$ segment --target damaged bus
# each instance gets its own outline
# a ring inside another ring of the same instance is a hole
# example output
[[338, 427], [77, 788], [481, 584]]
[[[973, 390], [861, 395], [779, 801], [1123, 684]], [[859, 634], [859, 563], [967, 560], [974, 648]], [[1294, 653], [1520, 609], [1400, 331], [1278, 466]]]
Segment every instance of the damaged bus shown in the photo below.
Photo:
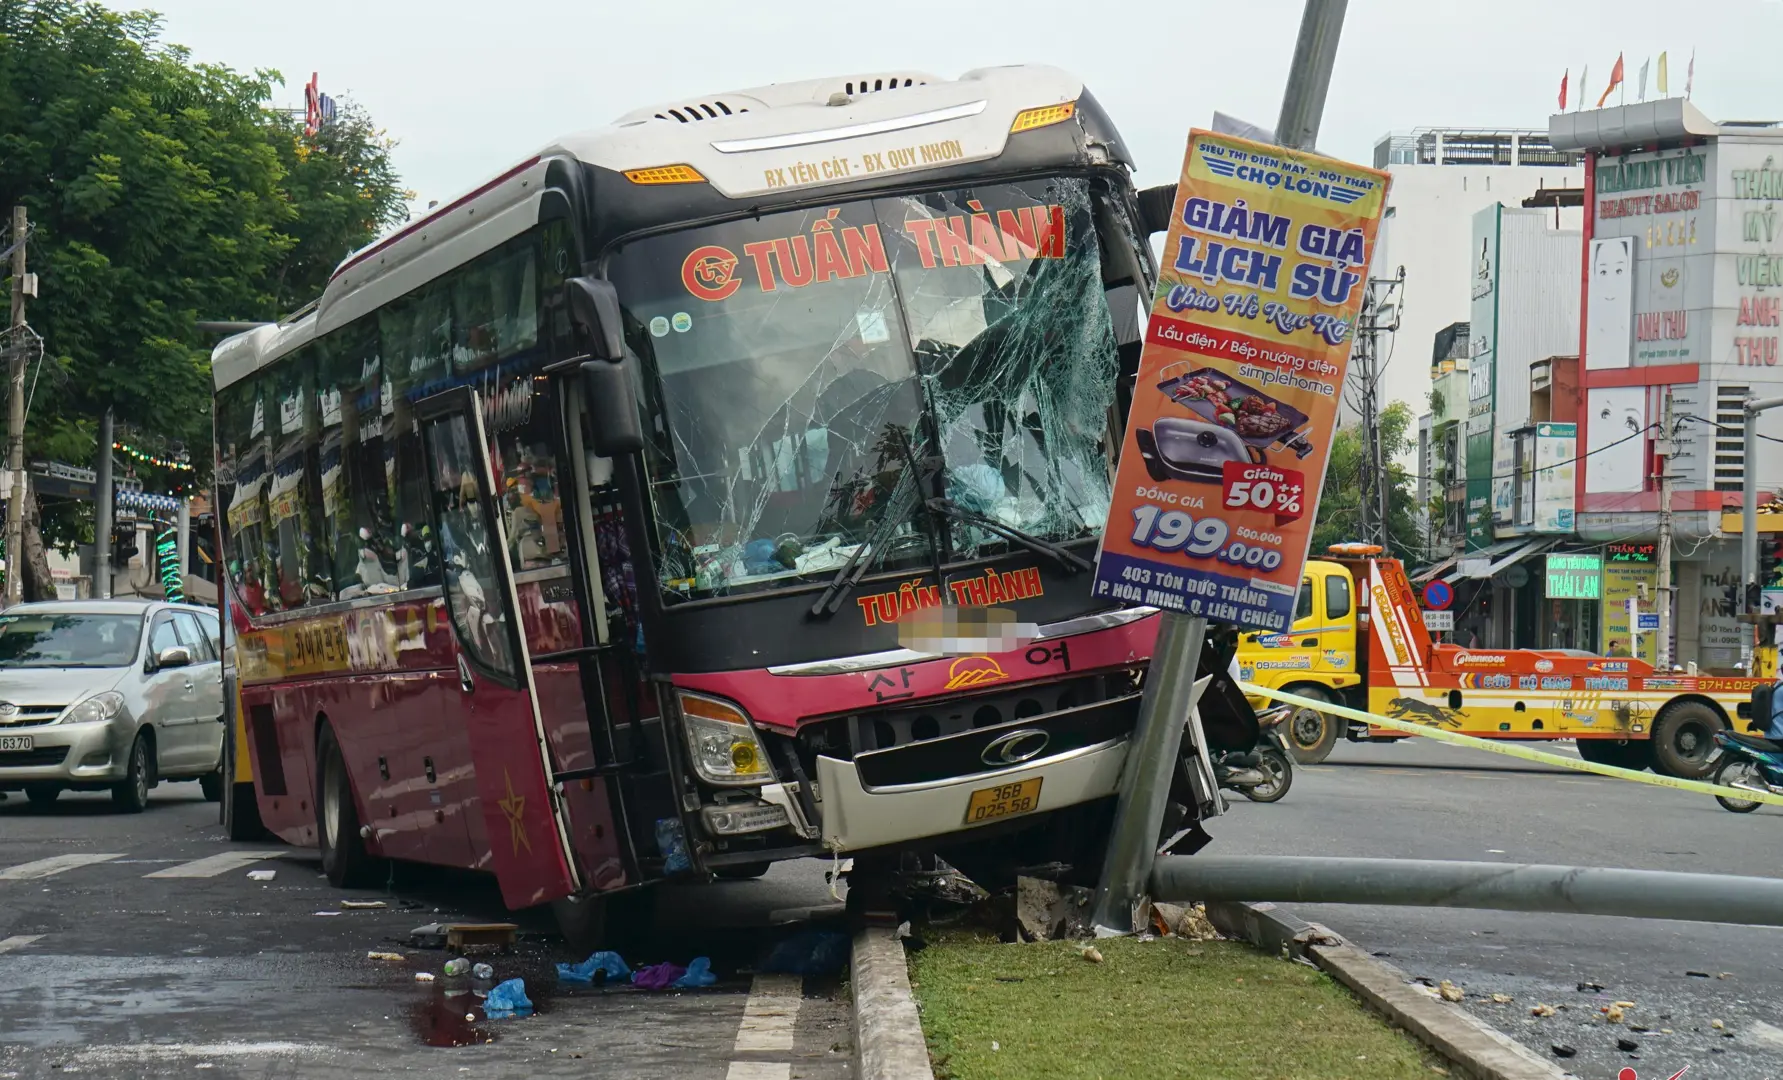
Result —
[[[1125, 144], [1080, 82], [1048, 67], [999, 67], [949, 80], [905, 72], [815, 80], [677, 100], [562, 140], [343, 262], [318, 301], [290, 319], [226, 340], [214, 353], [219, 494], [237, 648], [241, 727], [262, 822], [289, 842], [319, 846], [331, 881], [367, 880], [382, 859], [406, 859], [493, 871], [510, 907], [552, 902], [573, 937], [596, 937], [609, 894], [669, 876], [754, 877], [782, 858], [938, 854], [988, 880], [1016, 866], [1061, 861], [1095, 877], [1156, 628], [1155, 612], [1092, 601], [1089, 586], [1154, 270]], [[1192, 828], [1217, 795], [1208, 783], [1179, 793], [1172, 829]]]

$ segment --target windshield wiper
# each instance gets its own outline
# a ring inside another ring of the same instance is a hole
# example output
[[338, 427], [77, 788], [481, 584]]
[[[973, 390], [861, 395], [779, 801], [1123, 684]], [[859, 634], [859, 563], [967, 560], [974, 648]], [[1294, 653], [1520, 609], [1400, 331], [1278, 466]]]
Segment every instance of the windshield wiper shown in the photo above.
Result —
[[948, 516], [985, 529], [1033, 552], [1053, 558], [1069, 573], [1094, 570], [1093, 564], [1063, 547], [981, 514], [961, 507], [946, 498], [935, 498], [927, 501], [926, 506], [931, 512]]
[[888, 512], [859, 545], [810, 610], [812, 616], [832, 615], [839, 610], [846, 597], [865, 575], [874, 561], [867, 556], [876, 552], [906, 519], [904, 514]]

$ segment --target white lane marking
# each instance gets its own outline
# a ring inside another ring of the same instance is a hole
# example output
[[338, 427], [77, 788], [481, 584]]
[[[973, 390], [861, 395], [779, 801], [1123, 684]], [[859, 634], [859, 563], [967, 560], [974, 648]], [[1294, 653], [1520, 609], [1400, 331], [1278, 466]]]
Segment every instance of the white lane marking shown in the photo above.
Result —
[[145, 878], [208, 878], [245, 867], [266, 859], [274, 858], [283, 853], [278, 851], [230, 851], [188, 862], [144, 875]]
[[791, 1063], [753, 1062], [731, 1062], [725, 1080], [790, 1080]]
[[794, 1027], [802, 1001], [802, 977], [791, 975], [757, 975], [754, 979], [734, 1047], [736, 1052], [790, 1051], [793, 1046]]
[[0, 940], [0, 954], [2, 954], [25, 947], [41, 939], [44, 935], [15, 935]]
[[1744, 1035], [1752, 1041], [1771, 1050], [1783, 1050], [1783, 1030], [1758, 1020], [1750, 1020], [1745, 1023]]
[[106, 854], [88, 853], [60, 855], [12, 866], [0, 871], [0, 881], [11, 880], [31, 880], [45, 878], [84, 866], [122, 858], [122, 853]]
[[102, 1045], [85, 1047], [76, 1052], [76, 1059], [84, 1064], [101, 1064], [132, 1059], [189, 1057], [210, 1058], [294, 1055], [326, 1055], [334, 1052], [334, 1048], [320, 1044], [285, 1041], [270, 1041], [252, 1042], [241, 1041], [217, 1043], [147, 1043]]

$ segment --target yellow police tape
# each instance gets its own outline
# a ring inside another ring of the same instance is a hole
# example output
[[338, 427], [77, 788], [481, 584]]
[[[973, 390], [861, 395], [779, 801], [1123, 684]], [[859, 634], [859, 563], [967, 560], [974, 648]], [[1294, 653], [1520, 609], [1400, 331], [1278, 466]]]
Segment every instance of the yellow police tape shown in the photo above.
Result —
[[1753, 802], [1783, 805], [1783, 795], [1758, 792], [1593, 763], [1561, 755], [1539, 751], [1500, 740], [1475, 737], [1385, 717], [1252, 684], [1240, 682], [1239, 687], [1245, 693], [1316, 710], [1363, 723], [1443, 742], [1567, 769], [1657, 786]]

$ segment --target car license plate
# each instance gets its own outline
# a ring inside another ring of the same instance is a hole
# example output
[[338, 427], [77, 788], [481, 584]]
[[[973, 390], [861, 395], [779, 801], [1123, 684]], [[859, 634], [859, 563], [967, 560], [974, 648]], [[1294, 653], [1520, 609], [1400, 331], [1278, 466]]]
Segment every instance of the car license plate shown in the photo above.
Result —
[[971, 795], [964, 823], [970, 825], [1031, 812], [1037, 809], [1043, 778], [1036, 778], [975, 791]]
[[34, 740], [32, 736], [0, 736], [0, 752], [9, 751], [31, 751], [34, 746]]

